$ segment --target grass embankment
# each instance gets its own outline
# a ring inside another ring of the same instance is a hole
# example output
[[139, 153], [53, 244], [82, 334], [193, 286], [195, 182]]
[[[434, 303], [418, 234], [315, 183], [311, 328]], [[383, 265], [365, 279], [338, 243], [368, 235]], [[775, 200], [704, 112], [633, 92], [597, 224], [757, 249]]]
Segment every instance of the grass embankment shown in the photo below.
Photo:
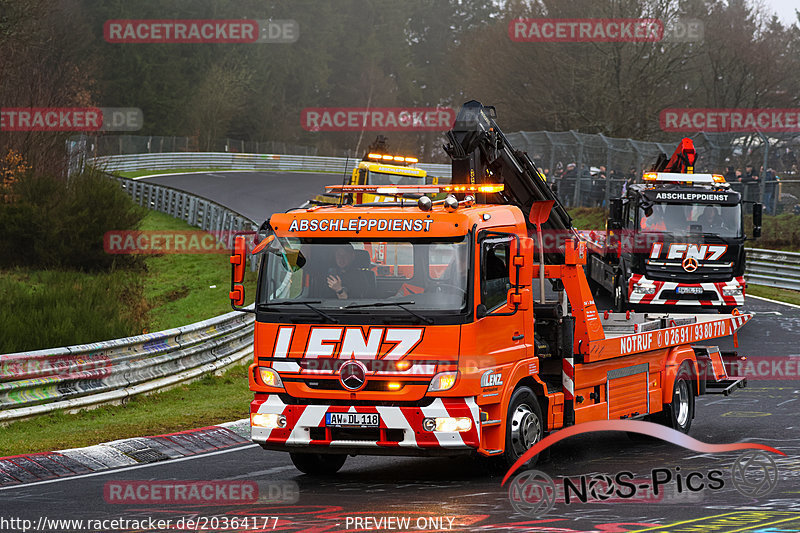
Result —
[[[228, 296], [230, 269], [227, 254], [175, 254], [144, 256], [141, 266], [133, 269], [112, 269], [108, 272], [92, 273], [72, 271], [17, 268], [0, 272], [0, 354], [101, 341], [176, 327], [219, 315], [230, 310]], [[196, 230], [184, 222], [160, 213], [149, 212], [141, 225], [141, 230]], [[247, 272], [246, 292], [249, 300], [254, 296], [256, 273]]]
[[[764, 216], [762, 223], [762, 235], [759, 239], [747, 240], [747, 247], [800, 252], [800, 215], [784, 214], [775, 216]], [[597, 229], [604, 229], [606, 213], [603, 208], [573, 208], [568, 210], [573, 219], [573, 224], [576, 228], [584, 230]], [[775, 288], [748, 283], [747, 293], [753, 295], [800, 305], [800, 292], [791, 290]], [[752, 217], [745, 216], [745, 234], [752, 234]]]
[[0, 429], [0, 457], [19, 454], [51, 451], [86, 446], [123, 438], [162, 434], [211, 425], [248, 417], [252, 394], [248, 389], [247, 366], [238, 365], [229, 369], [221, 376], [205, 376], [196, 382], [152, 395], [132, 397], [125, 405], [100, 407], [96, 409], [73, 414], [59, 412], [13, 423]]
[[[150, 256], [145, 259], [147, 272], [143, 284], [143, 297], [148, 308], [146, 324], [149, 331], [157, 331], [187, 324], [216, 316], [231, 311], [228, 295], [230, 284], [230, 273], [229, 252], [215, 254], [167, 254], [159, 256]], [[184, 230], [195, 229], [184, 222], [161, 213], [150, 212], [142, 225], [141, 230]], [[256, 274], [247, 269], [245, 286], [247, 301], [252, 302], [255, 292]]]

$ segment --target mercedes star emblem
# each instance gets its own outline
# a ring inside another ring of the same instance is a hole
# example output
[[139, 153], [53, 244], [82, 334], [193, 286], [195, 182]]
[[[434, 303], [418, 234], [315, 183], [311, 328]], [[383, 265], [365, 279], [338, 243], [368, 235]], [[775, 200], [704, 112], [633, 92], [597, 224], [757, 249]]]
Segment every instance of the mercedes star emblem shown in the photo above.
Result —
[[366, 366], [359, 361], [351, 360], [344, 363], [339, 370], [339, 378], [340, 382], [344, 388], [350, 391], [357, 391], [362, 389], [366, 384]]

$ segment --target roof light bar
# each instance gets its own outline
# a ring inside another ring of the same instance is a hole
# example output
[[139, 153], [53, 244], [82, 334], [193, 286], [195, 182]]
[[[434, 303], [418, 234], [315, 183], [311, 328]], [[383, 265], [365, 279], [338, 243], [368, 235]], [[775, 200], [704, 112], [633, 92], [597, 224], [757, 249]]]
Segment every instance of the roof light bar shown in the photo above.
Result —
[[446, 185], [441, 189], [445, 192], [468, 192], [491, 193], [496, 193], [504, 190], [504, 184], [484, 184], [482, 185]]
[[726, 182], [723, 176], [718, 174], [698, 174], [678, 173], [656, 172], [645, 172], [642, 179], [646, 182], [673, 183], [711, 184], [725, 184]]
[[418, 158], [414, 157], [408, 157], [404, 156], [387, 154], [377, 153], [368, 153], [366, 159], [377, 161], [396, 162], [402, 164], [414, 164], [418, 162]]
[[434, 194], [442, 192], [457, 193], [494, 193], [504, 191], [504, 184], [484, 184], [482, 185], [397, 185], [393, 186], [377, 185], [331, 185], [325, 186], [326, 190], [344, 193], [369, 193], [389, 195], [412, 194]]

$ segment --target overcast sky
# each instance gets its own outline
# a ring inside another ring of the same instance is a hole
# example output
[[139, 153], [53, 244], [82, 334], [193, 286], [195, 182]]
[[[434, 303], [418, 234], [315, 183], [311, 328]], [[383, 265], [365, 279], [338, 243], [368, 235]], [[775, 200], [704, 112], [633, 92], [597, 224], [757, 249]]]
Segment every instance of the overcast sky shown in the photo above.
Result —
[[800, 9], [800, 2], [797, 0], [765, 0], [765, 4], [768, 10], [775, 12], [783, 23], [790, 24], [797, 22], [795, 11], [796, 9]]

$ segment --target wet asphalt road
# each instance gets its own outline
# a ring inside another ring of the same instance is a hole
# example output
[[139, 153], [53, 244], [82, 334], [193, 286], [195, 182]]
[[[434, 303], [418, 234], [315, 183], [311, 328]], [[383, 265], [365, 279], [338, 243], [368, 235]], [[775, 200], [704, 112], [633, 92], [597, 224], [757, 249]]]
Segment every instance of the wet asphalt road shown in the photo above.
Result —
[[[549, 514], [532, 517], [515, 512], [500, 476], [487, 474], [475, 460], [380, 457], [351, 457], [337, 476], [318, 478], [296, 472], [287, 455], [248, 445], [224, 451], [81, 478], [70, 478], [42, 484], [0, 489], [0, 531], [18, 531], [2, 518], [51, 519], [170, 519], [174, 525], [182, 517], [207, 517], [206, 531], [221, 531], [209, 518], [249, 520], [239, 531], [458, 531], [511, 530], [556, 532], [658, 531], [800, 531], [800, 417], [798, 413], [800, 383], [793, 379], [752, 380], [729, 397], [707, 396], [699, 398], [690, 436], [708, 443], [759, 442], [784, 451], [786, 457], [774, 456], [780, 479], [772, 494], [756, 498], [743, 495], [732, 486], [731, 465], [741, 453], [701, 454], [667, 443], [634, 441], [622, 433], [606, 433], [576, 436], [552, 446], [549, 459], [535, 466], [562, 486], [566, 476], [578, 483], [582, 474], [589, 484], [599, 474], [632, 473], [636, 486], [652, 485], [653, 469], [667, 469], [674, 478], [656, 495], [643, 487], [634, 498], [602, 500], [602, 489], [586, 501], [557, 502]], [[327, 175], [240, 172], [152, 178], [158, 182], [206, 196], [260, 221], [272, 211], [283, 210], [301, 203], [333, 179]], [[102, 492], [107, 482], [117, 480], [250, 480], [287, 488], [287, 503], [202, 506], [108, 504]], [[750, 298], [744, 307], [756, 317], [741, 331], [739, 351], [756, 361], [764, 357], [800, 357], [800, 310]], [[677, 473], [708, 481], [711, 472], [719, 470], [723, 487], [678, 491]], [[392, 517], [409, 518], [408, 527], [384, 520], [378, 530], [375, 521]], [[720, 346], [730, 349], [732, 341], [724, 340]]]

